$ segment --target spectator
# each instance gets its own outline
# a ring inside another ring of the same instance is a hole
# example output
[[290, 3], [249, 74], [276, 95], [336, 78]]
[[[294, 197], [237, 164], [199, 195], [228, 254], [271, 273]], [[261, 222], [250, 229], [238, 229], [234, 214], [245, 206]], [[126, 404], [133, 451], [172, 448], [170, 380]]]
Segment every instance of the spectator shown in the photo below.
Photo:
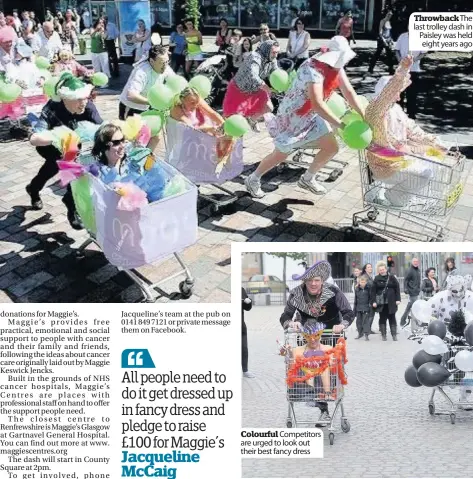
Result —
[[74, 16], [72, 9], [67, 9], [65, 15], [65, 19], [62, 26], [63, 28], [63, 34], [65, 37], [65, 43], [71, 44], [71, 49], [74, 54], [78, 46], [78, 33], [79, 25], [76, 24], [73, 18]]
[[15, 23], [14, 18], [13, 16], [7, 16], [6, 15], [5, 20], [6, 25], [12, 28], [16, 31], [15, 27]]
[[35, 33], [37, 33], [39, 29], [40, 25], [40, 23], [36, 18], [35, 13], [34, 11], [30, 11], [29, 14], [30, 21], [32, 22], [33, 26], [32, 32]]
[[[13, 28], [6, 26], [0, 27], [0, 73], [4, 73], [7, 77], [11, 78], [15, 77], [14, 72], [13, 62], [14, 58], [14, 46], [17, 41], [17, 36]], [[4, 13], [0, 13], [0, 17], [1, 19]]]
[[46, 8], [45, 21], [46, 22], [52, 22], [53, 20], [53, 16], [49, 8], [47, 10]]
[[134, 34], [132, 41], [136, 46], [135, 49], [135, 62], [140, 61], [147, 53], [151, 47], [151, 40], [150, 42], [151, 33], [149, 29], [147, 29], [144, 20], [140, 19], [137, 22], [137, 28]]
[[118, 60], [117, 51], [116, 41], [119, 37], [119, 33], [118, 29], [114, 23], [109, 21], [109, 17], [104, 17], [105, 33], [106, 31], [105, 43], [107, 50], [108, 54], [109, 68], [113, 77], [119, 77], [119, 64]]
[[180, 23], [176, 25], [175, 30], [171, 33], [169, 41], [169, 45], [171, 52], [171, 67], [175, 73], [179, 73], [178, 72], [181, 66], [184, 72], [186, 59], [185, 53], [186, 47], [186, 40], [184, 32], [184, 26]]
[[[245, 60], [253, 50], [253, 46], [249, 37], [245, 37], [235, 44], [234, 56], [233, 63], [235, 70], [238, 70], [243, 64]], [[239, 31], [238, 29], [234, 31]]]
[[427, 54], [420, 52], [410, 51], [409, 46], [409, 33], [405, 27], [405, 31], [399, 37], [396, 43], [395, 49], [396, 57], [399, 62], [410, 54], [413, 58], [413, 63], [410, 69], [410, 84], [401, 94], [401, 99], [400, 103], [403, 108], [407, 102], [406, 109], [407, 115], [415, 121], [417, 113], [417, 98], [420, 85], [420, 76], [421, 72], [420, 61]]
[[248, 371], [248, 346], [247, 329], [246, 324], [244, 318], [244, 312], [251, 310], [253, 305], [251, 300], [248, 296], [246, 291], [242, 286], [242, 363], [243, 377], [248, 378], [253, 378], [256, 376], [254, 374]]
[[276, 41], [277, 41], [277, 39], [275, 35], [271, 32], [268, 25], [264, 23], [263, 22], [260, 26], [260, 35], [258, 36], [252, 35], [251, 40], [253, 45], [264, 42], [269, 40]]
[[228, 21], [223, 18], [220, 21], [220, 28], [217, 33], [216, 38], [215, 44], [219, 47], [218, 52], [220, 54], [225, 54], [227, 49], [230, 47], [232, 32], [228, 25]]
[[429, 299], [440, 290], [438, 283], [438, 279], [435, 277], [436, 269], [431, 267], [426, 270], [425, 276], [426, 276], [423, 280], [421, 288], [423, 295], [423, 299]]
[[360, 277], [361, 271], [359, 267], [357, 266], [356, 265], [353, 269], [353, 271], [350, 277], [351, 278], [353, 279], [353, 288], [352, 288], [354, 291], [358, 283], [358, 278]]
[[49, 22], [44, 22], [41, 29], [35, 36], [32, 42], [32, 47], [34, 52], [38, 55], [46, 58], [51, 61], [58, 54], [62, 47], [62, 42], [60, 37], [58, 33], [54, 29], [53, 23]]
[[[62, 26], [58, 18], [56, 16], [53, 20], [53, 27], [55, 32], [61, 37], [63, 32], [62, 31]], [[44, 23], [43, 26], [44, 28]]]
[[17, 10], [13, 10], [13, 14], [12, 15], [14, 19], [15, 27], [14, 27], [17, 33], [19, 33], [22, 25], [22, 23], [19, 17], [18, 16], [18, 12]]
[[387, 9], [379, 25], [379, 33], [377, 43], [377, 49], [370, 62], [368, 73], [372, 75], [376, 64], [384, 50], [386, 51], [387, 64], [390, 76], [394, 74], [394, 64], [393, 41], [391, 32], [392, 28], [391, 23], [391, 19], [393, 13], [391, 9]]
[[383, 341], [387, 341], [387, 321], [389, 321], [393, 341], [397, 341], [397, 324], [395, 316], [401, 301], [400, 290], [399, 283], [395, 276], [388, 273], [387, 266], [385, 262], [378, 262], [376, 266], [377, 275], [375, 276], [371, 290], [370, 289], [372, 307], [380, 314], [379, 326]]
[[453, 257], [448, 257], [445, 261], [444, 268], [446, 275], [442, 284], [442, 290], [446, 290], [448, 285], [447, 284], [447, 280], [449, 276], [454, 276], [459, 275], [458, 269], [457, 269], [455, 265], [455, 261]]
[[204, 60], [201, 47], [203, 43], [202, 35], [200, 31], [195, 29], [194, 23], [192, 19], [187, 19], [185, 22], [186, 29], [186, 33], [185, 33], [187, 45], [186, 68], [185, 66], [186, 77], [189, 79], [191, 75], [191, 70], [193, 66], [198, 67], [199, 63]]
[[339, 35], [343, 36], [347, 39], [349, 45], [352, 39], [355, 45], [356, 43], [354, 36], [354, 24], [352, 12], [351, 10], [347, 10], [344, 14], [338, 21], [335, 30], [335, 35]]
[[[401, 327], [405, 325], [413, 303], [418, 299], [420, 293], [421, 287], [421, 274], [419, 270], [419, 262], [418, 258], [413, 258], [411, 265], [404, 279], [404, 284], [405, 292], [409, 297], [409, 301], [403, 314], [400, 321]], [[415, 321], [411, 321], [411, 327], [413, 332], [416, 328], [413, 327], [415, 326]]]
[[57, 18], [61, 26], [61, 28], [64, 22], [64, 18], [62, 14], [62, 12], [58, 11], [57, 14]]
[[94, 22], [93, 28], [93, 32], [91, 36], [91, 50], [92, 64], [95, 72], [102, 72], [106, 74], [109, 79], [110, 76], [109, 62], [107, 48], [105, 41], [106, 36], [104, 22], [103, 18], [100, 18]]
[[[371, 287], [374, 279], [373, 271], [373, 267], [372, 264], [368, 263], [364, 265], [360, 274], [366, 276], [368, 279], [368, 286]], [[370, 309], [370, 334], [377, 334], [372, 328], [372, 327], [374, 320], [375, 315], [375, 311], [371, 306]]]
[[83, 24], [85, 29], [90, 29], [91, 25], [91, 22], [90, 13], [88, 9], [89, 8], [84, 8], [81, 18], [82, 18]]
[[294, 68], [297, 69], [303, 62], [309, 58], [309, 49], [311, 38], [309, 33], [305, 29], [304, 23], [301, 19], [297, 19], [293, 29], [289, 34], [289, 38], [287, 46], [287, 57], [294, 61]]
[[356, 324], [358, 335], [355, 339], [359, 339], [365, 336], [365, 340], [368, 341], [371, 330], [370, 319], [370, 312], [372, 308], [370, 302], [370, 289], [372, 284], [367, 276], [361, 275], [359, 279], [358, 285], [355, 287], [354, 304], [353, 310], [356, 316]]
[[23, 36], [26, 42], [29, 43], [34, 34], [33, 29], [34, 29], [34, 25], [30, 18], [30, 15], [28, 11], [24, 11], [22, 14], [23, 21], [22, 22], [22, 28]]

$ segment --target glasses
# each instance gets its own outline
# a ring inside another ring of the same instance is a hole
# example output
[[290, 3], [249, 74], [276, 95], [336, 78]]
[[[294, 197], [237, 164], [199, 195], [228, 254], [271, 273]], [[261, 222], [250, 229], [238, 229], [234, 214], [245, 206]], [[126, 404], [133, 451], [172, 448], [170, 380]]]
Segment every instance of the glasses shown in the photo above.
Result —
[[120, 138], [122, 139], [113, 140], [109, 141], [108, 144], [110, 146], [119, 146], [125, 142], [125, 138]]

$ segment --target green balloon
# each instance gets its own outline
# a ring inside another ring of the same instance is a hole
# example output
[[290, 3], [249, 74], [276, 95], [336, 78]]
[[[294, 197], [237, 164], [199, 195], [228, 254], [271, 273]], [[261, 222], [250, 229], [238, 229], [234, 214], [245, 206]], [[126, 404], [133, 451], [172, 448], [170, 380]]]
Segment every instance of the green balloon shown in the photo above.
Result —
[[348, 125], [356, 121], [363, 121], [363, 119], [357, 112], [353, 111], [350, 111], [344, 115], [341, 120], [345, 125]]
[[84, 175], [71, 183], [71, 187], [75, 205], [85, 227], [90, 233], [96, 234], [96, 224], [95, 209], [93, 203], [91, 191], [90, 180], [87, 175]]
[[211, 89], [211, 84], [210, 80], [206, 77], [202, 75], [197, 75], [190, 80], [189, 85], [197, 90], [200, 96], [204, 99], [205, 99], [210, 95]]
[[47, 96], [55, 101], [59, 101], [59, 98], [55, 91], [57, 83], [59, 82], [59, 77], [52, 77], [48, 79], [44, 82], [43, 88], [44, 92]]
[[277, 92], [281, 93], [286, 91], [289, 87], [289, 76], [286, 71], [281, 69], [277, 69], [272, 72], [270, 76], [270, 84]]
[[150, 128], [152, 136], [156, 136], [161, 130], [163, 126], [164, 123], [162, 115], [157, 114], [151, 115], [143, 115], [145, 114], [141, 115], [143, 118], [144, 123]]
[[333, 93], [330, 97], [326, 103], [329, 108], [332, 112], [337, 118], [340, 118], [346, 113], [347, 109], [344, 99], [338, 94], [337, 93]]
[[370, 126], [366, 123], [362, 121], [355, 121], [345, 127], [343, 131], [343, 139], [346, 145], [352, 149], [361, 150], [367, 148], [370, 144], [372, 140], [373, 135]]
[[184, 77], [176, 75], [173, 75], [166, 80], [165, 84], [174, 94], [178, 94], [187, 87], [188, 83], [186, 79]]
[[102, 72], [97, 72], [92, 75], [91, 80], [92, 84], [95, 86], [101, 87], [107, 85], [109, 80], [106, 74]]
[[174, 95], [170, 88], [164, 85], [160, 84], [156, 84], [152, 87], [151, 87], [148, 93], [148, 100], [152, 108], [159, 111], [163, 111], [170, 108], [173, 100]]
[[0, 83], [0, 102], [9, 103], [14, 102], [21, 94], [21, 87], [14, 83]]
[[40, 69], [48, 69], [50, 66], [50, 62], [45, 57], [39, 56], [36, 60], [35, 62], [36, 66]]
[[242, 136], [249, 131], [250, 127], [246, 119], [241, 115], [236, 114], [231, 116], [225, 120], [224, 125], [224, 130], [225, 134], [231, 137], [238, 138]]

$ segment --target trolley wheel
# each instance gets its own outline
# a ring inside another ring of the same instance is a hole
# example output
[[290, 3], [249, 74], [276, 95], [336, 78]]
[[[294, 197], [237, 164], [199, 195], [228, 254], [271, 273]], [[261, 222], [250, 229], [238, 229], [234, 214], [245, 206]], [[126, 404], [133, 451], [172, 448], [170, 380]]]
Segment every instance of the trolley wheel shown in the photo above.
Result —
[[193, 284], [191, 285], [185, 281], [181, 281], [179, 285], [179, 290], [182, 296], [182, 297], [186, 299], [191, 297], [193, 293], [192, 294], [192, 290]]
[[280, 173], [284, 172], [287, 168], [287, 164], [283, 162], [284, 163], [280, 163], [277, 167], [277, 172]]
[[349, 422], [347, 419], [343, 418], [341, 421], [341, 428], [344, 433], [348, 433], [349, 432], [351, 427]]
[[334, 443], [334, 438], [335, 436], [333, 432], [330, 432], [329, 435], [329, 439], [330, 445], [333, 445]]
[[293, 426], [292, 420], [288, 419], [286, 423], [286, 427], [288, 428], [292, 428]]
[[360, 224], [359, 220], [358, 219], [358, 218], [354, 219], [353, 220], [353, 226], [354, 228], [358, 228]]
[[430, 404], [428, 405], [429, 413], [430, 415], [434, 415], [435, 413], [435, 406], [434, 404]]
[[368, 220], [373, 221], [377, 220], [378, 212], [377, 210], [370, 210], [369, 212], [368, 210], [367, 216]]
[[450, 416], [451, 424], [455, 424], [456, 420], [456, 415], [454, 413], [450, 414]]

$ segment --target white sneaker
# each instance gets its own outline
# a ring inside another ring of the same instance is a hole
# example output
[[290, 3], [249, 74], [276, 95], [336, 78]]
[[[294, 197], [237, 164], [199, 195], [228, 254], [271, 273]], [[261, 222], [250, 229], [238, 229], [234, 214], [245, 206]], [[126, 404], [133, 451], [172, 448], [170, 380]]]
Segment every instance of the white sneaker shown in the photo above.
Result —
[[254, 378], [256, 377], [255, 374], [252, 373], [248, 371], [243, 373], [243, 377], [248, 378]]
[[252, 174], [245, 179], [245, 187], [252, 197], [257, 198], [263, 198], [265, 195], [261, 188], [261, 182], [257, 179], [253, 178]]
[[331, 421], [331, 417], [328, 411], [322, 411], [320, 415], [318, 421], [320, 421], [316, 423], [316, 427], [326, 427], [330, 422]]
[[327, 192], [326, 188], [315, 180], [315, 176], [312, 180], [308, 181], [303, 177], [302, 175], [298, 182], [298, 186], [303, 189], [305, 189], [317, 195], [321, 195], [327, 193]]

